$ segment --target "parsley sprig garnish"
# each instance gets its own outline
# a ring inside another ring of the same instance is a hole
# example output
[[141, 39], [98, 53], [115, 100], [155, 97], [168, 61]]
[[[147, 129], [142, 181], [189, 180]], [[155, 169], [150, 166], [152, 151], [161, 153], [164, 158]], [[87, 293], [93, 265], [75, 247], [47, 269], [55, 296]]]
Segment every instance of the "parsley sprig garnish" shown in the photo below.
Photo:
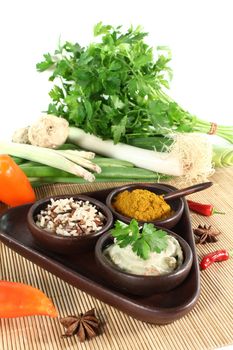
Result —
[[155, 252], [159, 253], [164, 250], [165, 250], [168, 244], [167, 239], [167, 233], [161, 229], [156, 229], [154, 225], [149, 223], [145, 223], [141, 230], [136, 219], [132, 219], [129, 225], [126, 224], [120, 221], [116, 221], [115, 226], [111, 231], [112, 236], [116, 239], [117, 244], [122, 248], [128, 245], [132, 245], [132, 250], [140, 257], [145, 260], [149, 258], [150, 252]]

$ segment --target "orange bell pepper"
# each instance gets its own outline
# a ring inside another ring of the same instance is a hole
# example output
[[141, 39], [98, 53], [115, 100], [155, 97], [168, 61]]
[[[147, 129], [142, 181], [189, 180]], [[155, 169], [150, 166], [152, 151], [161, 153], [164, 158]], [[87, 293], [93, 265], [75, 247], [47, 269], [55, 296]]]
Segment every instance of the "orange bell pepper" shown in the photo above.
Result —
[[43, 292], [38, 289], [26, 284], [21, 283], [4, 281], [0, 281], [0, 318], [12, 318], [25, 316], [40, 315], [46, 315], [52, 317], [57, 317], [58, 314], [52, 302]]
[[35, 201], [35, 194], [33, 189], [27, 177], [24, 173], [11, 157], [7, 155], [0, 155], [0, 201], [10, 206], [16, 206], [24, 204]]

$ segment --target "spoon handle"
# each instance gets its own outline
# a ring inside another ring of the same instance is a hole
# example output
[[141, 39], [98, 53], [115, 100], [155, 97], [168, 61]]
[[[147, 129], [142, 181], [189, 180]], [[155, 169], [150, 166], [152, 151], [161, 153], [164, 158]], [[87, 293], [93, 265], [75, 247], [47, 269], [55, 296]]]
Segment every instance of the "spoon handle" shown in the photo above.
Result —
[[192, 194], [193, 193], [204, 190], [213, 185], [213, 182], [204, 182], [206, 183], [197, 184], [183, 189], [179, 189], [168, 193], [163, 196], [164, 200], [169, 200], [181, 197]]

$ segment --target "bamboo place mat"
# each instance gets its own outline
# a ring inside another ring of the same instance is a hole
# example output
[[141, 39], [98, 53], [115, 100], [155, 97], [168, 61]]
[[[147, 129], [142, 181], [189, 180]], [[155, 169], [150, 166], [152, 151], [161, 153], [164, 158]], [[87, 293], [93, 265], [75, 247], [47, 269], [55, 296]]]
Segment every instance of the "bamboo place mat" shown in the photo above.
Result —
[[[12, 319], [0, 319], [0, 349], [7, 350], [28, 350], [86, 349], [90, 350], [105, 349], [116, 350], [120, 349], [149, 350], [178, 350], [187, 349], [196, 350], [215, 349], [227, 345], [233, 344], [232, 316], [233, 312], [233, 287], [232, 283], [233, 259], [220, 263], [213, 264], [206, 270], [201, 272], [201, 294], [197, 304], [189, 314], [171, 324], [160, 326], [139, 321], [96, 299], [64, 282], [60, 279], [35, 265], [1, 244], [0, 249], [1, 264], [0, 279], [21, 282], [32, 285], [40, 289], [50, 297], [56, 305], [61, 317], [86, 311], [94, 307], [101, 322], [100, 335], [84, 343], [79, 343], [77, 337], [65, 338], [60, 337], [65, 332], [58, 320], [43, 316], [36, 316]], [[210, 188], [189, 197], [192, 199], [213, 204], [219, 211], [225, 211], [226, 215], [216, 215], [208, 218], [191, 213], [193, 227], [202, 224], [210, 225], [221, 232], [218, 242], [213, 244], [197, 245], [198, 260], [205, 254], [214, 250], [224, 248], [233, 250], [233, 169], [217, 170], [211, 179], [215, 184]], [[37, 190], [38, 198], [51, 195], [83, 192], [121, 185], [118, 183], [102, 184], [94, 184], [84, 185], [48, 185]], [[174, 180], [171, 184], [175, 185]]]

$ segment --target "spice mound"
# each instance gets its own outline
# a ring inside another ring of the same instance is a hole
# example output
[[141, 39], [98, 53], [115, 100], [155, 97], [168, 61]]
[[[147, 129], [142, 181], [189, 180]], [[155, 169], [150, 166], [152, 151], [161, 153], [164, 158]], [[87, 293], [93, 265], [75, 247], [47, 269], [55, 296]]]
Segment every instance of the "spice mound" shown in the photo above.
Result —
[[121, 214], [138, 220], [145, 221], [150, 221], [162, 219], [169, 217], [172, 213], [172, 209], [164, 200], [162, 195], [157, 195], [150, 191], [142, 189], [136, 189], [132, 191], [126, 190], [121, 192], [114, 198], [113, 205], [114, 209]]
[[72, 198], [66, 198], [55, 200], [51, 199], [51, 203], [43, 210], [36, 216], [36, 225], [42, 228], [51, 233], [66, 236], [80, 236], [89, 234], [94, 233], [102, 229], [106, 221], [106, 217], [93, 205], [88, 201], [76, 201]]

